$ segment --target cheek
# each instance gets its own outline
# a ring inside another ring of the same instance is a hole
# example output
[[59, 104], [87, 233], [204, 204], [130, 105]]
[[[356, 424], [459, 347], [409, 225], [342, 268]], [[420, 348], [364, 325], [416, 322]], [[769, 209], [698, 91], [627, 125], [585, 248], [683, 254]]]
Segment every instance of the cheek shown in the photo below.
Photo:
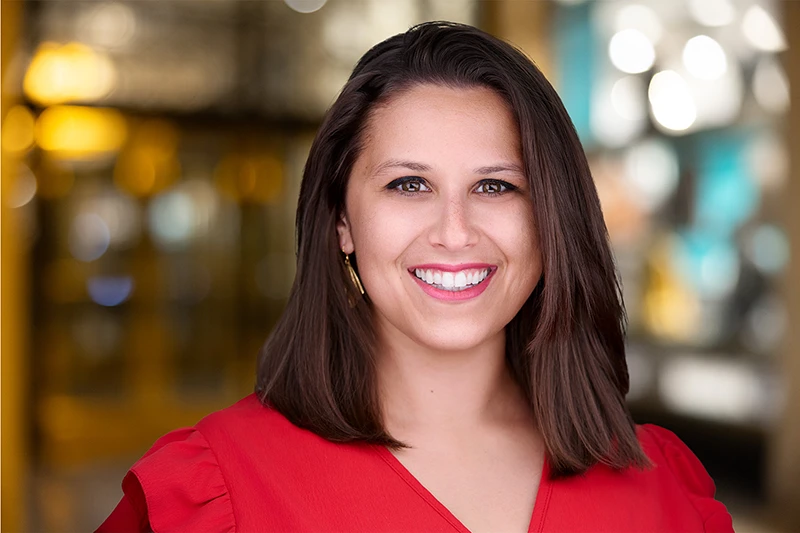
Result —
[[391, 203], [382, 203], [371, 209], [362, 211], [352, 225], [353, 237], [359, 262], [359, 269], [367, 275], [367, 271], [378, 270], [394, 262], [416, 237], [419, 228], [414, 222], [409, 209], [393, 209]]
[[493, 222], [490, 226], [491, 238], [503, 252], [518, 274], [527, 272], [534, 280], [534, 284], [538, 279], [541, 272], [541, 256], [534, 219], [529, 205], [521, 202], [520, 205], [509, 206], [504, 210], [494, 212]]

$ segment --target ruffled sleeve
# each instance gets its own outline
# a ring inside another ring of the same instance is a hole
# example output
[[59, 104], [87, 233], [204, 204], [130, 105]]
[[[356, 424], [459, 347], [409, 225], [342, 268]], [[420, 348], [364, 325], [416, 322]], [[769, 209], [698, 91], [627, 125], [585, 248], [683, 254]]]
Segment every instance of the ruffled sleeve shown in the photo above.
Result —
[[654, 425], [648, 424], [641, 427], [653, 438], [662, 454], [666, 464], [661, 466], [666, 466], [671, 471], [702, 518], [704, 525], [704, 533], [733, 533], [732, 519], [725, 506], [714, 498], [715, 492], [715, 484], [700, 461], [694, 454], [675, 434], [668, 430]]
[[98, 528], [97, 533], [147, 532], [161, 533], [184, 532], [204, 532], [225, 533], [235, 531], [235, 521], [229, 493], [215, 454], [202, 434], [194, 428], [185, 428], [168, 433], [157, 441], [153, 446], [129, 471], [122, 482], [124, 497], [105, 522]]

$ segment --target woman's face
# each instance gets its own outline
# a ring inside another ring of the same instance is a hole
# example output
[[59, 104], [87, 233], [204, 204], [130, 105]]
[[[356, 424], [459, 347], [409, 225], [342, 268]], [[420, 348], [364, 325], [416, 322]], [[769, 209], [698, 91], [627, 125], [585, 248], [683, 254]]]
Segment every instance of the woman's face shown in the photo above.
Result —
[[541, 262], [528, 183], [523, 170], [518, 129], [507, 103], [492, 90], [484, 88], [456, 89], [433, 85], [420, 85], [400, 94], [374, 111], [367, 126], [363, 150], [355, 163], [349, 181], [342, 220], [338, 224], [340, 246], [348, 253], [356, 252], [361, 280], [374, 306], [376, 325], [383, 338], [409, 340], [420, 346], [441, 350], [465, 350], [497, 339], [531, 294], [541, 275]]

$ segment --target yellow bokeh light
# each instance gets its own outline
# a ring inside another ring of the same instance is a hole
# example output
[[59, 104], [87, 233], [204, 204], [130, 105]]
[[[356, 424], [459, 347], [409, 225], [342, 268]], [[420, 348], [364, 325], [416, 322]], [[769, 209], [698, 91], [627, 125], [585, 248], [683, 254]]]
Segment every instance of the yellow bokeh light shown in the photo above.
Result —
[[28, 98], [37, 103], [44, 106], [70, 102], [91, 102], [99, 100], [111, 92], [116, 84], [116, 72], [112, 60], [107, 56], [79, 43], [70, 43], [63, 45], [47, 42], [39, 46], [28, 68], [23, 81], [23, 89]]
[[7, 152], [12, 153], [22, 153], [31, 148], [34, 142], [34, 131], [35, 119], [32, 113], [26, 106], [19, 105], [10, 109], [6, 115], [2, 128], [2, 149]]
[[43, 111], [37, 120], [35, 133], [37, 142], [42, 149], [51, 153], [55, 158], [66, 159], [91, 159], [118, 151], [125, 141], [127, 128], [125, 119], [120, 112], [112, 109], [71, 106], [53, 106]]
[[666, 238], [656, 245], [648, 262], [649, 276], [644, 298], [643, 319], [648, 330], [656, 336], [670, 341], [683, 342], [691, 340], [697, 334], [697, 328], [702, 325], [700, 303], [694, 293], [681, 282], [676, 272], [671, 269], [671, 258], [674, 253], [670, 239]]
[[144, 197], [159, 193], [169, 187], [179, 178], [181, 170], [177, 154], [179, 132], [173, 124], [165, 120], [153, 119], [144, 122], [136, 128], [129, 145], [119, 157], [114, 173], [115, 184], [122, 190], [135, 196]]

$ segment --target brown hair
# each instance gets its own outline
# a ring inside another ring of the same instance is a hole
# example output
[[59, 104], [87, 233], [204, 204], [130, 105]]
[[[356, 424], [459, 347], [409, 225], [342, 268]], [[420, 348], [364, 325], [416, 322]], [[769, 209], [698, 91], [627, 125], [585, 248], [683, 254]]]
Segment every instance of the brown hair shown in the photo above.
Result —
[[508, 102], [519, 126], [524, 167], [530, 184], [543, 263], [543, 276], [522, 309], [506, 328], [506, 357], [510, 369], [527, 396], [545, 442], [551, 470], [556, 477], [580, 473], [599, 462], [618, 468], [648, 465], [624, 400], [629, 384], [624, 345], [625, 313], [603, 216], [586, 158], [570, 119], [558, 95], [537, 67], [514, 47], [473, 27], [443, 22], [420, 24], [373, 47], [363, 56], [324, 119], [311, 148], [304, 171], [296, 219], [297, 271], [287, 306], [260, 354], [256, 391], [261, 399], [297, 425], [335, 442], [363, 441], [395, 447], [402, 446], [383, 426], [374, 369], [375, 335], [371, 324], [369, 300], [355, 291], [337, 245], [336, 221], [343, 209], [347, 181], [363, 140], [363, 132], [371, 111], [391, 96], [418, 84], [492, 88]]

